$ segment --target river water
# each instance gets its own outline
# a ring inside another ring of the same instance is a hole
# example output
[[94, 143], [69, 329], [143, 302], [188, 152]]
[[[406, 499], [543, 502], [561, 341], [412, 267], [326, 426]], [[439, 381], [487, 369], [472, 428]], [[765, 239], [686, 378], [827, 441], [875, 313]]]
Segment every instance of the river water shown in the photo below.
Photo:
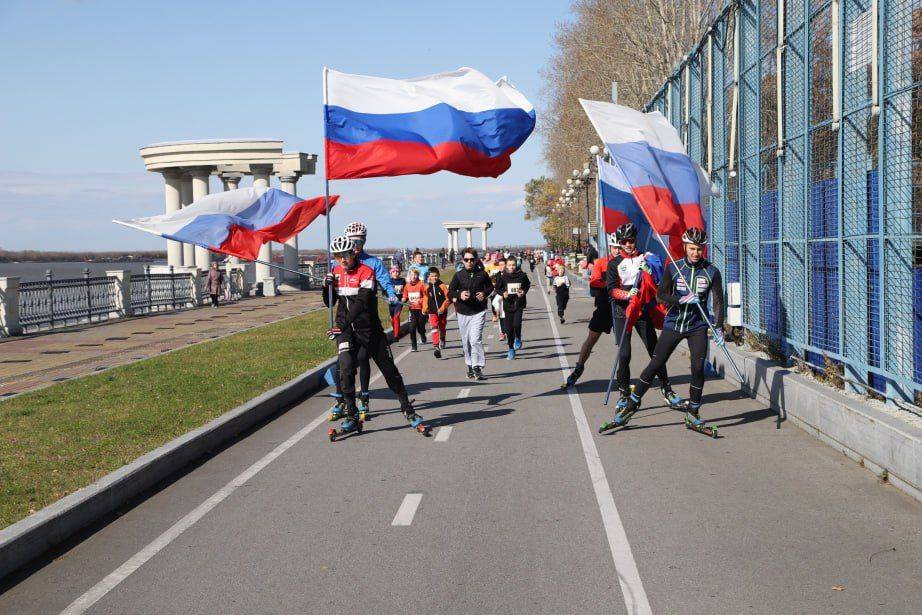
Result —
[[91, 275], [104, 275], [106, 270], [127, 270], [138, 274], [143, 273], [145, 265], [165, 265], [167, 261], [140, 262], [94, 262], [90, 263], [78, 261], [74, 262], [36, 262], [0, 263], [0, 277], [6, 277], [19, 276], [22, 282], [40, 280], [44, 280], [47, 269], [51, 269], [55, 278], [74, 278], [83, 276], [83, 270], [88, 268]]

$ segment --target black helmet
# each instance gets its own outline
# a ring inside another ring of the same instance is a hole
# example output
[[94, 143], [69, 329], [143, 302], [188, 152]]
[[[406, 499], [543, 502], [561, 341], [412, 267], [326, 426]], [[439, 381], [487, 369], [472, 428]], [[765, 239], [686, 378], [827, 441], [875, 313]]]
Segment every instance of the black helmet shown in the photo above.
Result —
[[688, 227], [682, 237], [683, 243], [689, 243], [699, 245], [706, 245], [708, 240], [706, 231], [697, 227]]
[[637, 227], [633, 223], [629, 222], [619, 226], [616, 230], [615, 234], [616, 238], [619, 243], [627, 239], [636, 239], [638, 234]]

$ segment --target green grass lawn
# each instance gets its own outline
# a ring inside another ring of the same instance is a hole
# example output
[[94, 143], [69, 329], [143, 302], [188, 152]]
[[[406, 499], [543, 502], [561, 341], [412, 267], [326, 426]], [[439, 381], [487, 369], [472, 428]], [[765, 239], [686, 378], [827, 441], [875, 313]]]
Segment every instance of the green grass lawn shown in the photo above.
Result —
[[[0, 403], [0, 529], [87, 485], [123, 465], [268, 390], [286, 382], [335, 354], [333, 344], [327, 339], [328, 317], [325, 308], [316, 312], [192, 346], [166, 354], [32, 392]], [[379, 300], [378, 306], [385, 328], [390, 327], [386, 301]], [[450, 280], [453, 271], [442, 276]]]

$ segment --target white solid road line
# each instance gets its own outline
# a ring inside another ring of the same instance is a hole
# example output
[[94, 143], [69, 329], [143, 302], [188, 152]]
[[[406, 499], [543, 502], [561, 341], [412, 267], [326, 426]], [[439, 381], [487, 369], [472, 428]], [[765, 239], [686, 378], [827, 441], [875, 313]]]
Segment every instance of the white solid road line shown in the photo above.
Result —
[[405, 496], [392, 522], [392, 526], [407, 526], [411, 525], [418, 507], [422, 498], [422, 493], [410, 493]]
[[[584, 454], [607, 536], [623, 598], [629, 614], [652, 615], [652, 610], [643, 586], [632, 551], [609, 484], [578, 393], [572, 388], [567, 392]], [[547, 294], [545, 293], [539, 277], [537, 285], [541, 288], [554, 338], [562, 373], [565, 378], [569, 370], [565, 352]]]
[[451, 432], [453, 428], [450, 426], [445, 426], [439, 428], [437, 433], [434, 439], [434, 442], [445, 442], [449, 439]]
[[[328, 420], [325, 412], [249, 467], [197, 507], [178, 521], [128, 560], [68, 606], [62, 613], [66, 615], [82, 614], [163, 549], [254, 476], [289, 449], [295, 445], [320, 425]], [[396, 364], [410, 353], [410, 348], [394, 359]], [[382, 376], [379, 371], [369, 382], [373, 382]]]
[[465, 389], [461, 389], [457, 395], [457, 398], [460, 399], [467, 398], [470, 393], [471, 388], [463, 388]]

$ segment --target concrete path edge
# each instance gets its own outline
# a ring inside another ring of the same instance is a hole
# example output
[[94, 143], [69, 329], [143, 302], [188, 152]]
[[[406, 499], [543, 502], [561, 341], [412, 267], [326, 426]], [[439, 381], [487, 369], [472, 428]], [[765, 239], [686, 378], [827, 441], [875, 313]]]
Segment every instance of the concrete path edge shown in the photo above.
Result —
[[[337, 361], [333, 358], [223, 414], [205, 425], [180, 436], [92, 483], [0, 531], [0, 579], [31, 562], [52, 548], [157, 484], [266, 419], [285, 410], [327, 386], [324, 375]], [[409, 330], [405, 322], [400, 331]], [[388, 339], [392, 340], [392, 332], [388, 329]]]
[[[824, 443], [840, 451], [859, 464], [918, 501], [922, 502], [922, 430], [899, 419], [821, 384], [813, 382], [790, 369], [728, 344], [727, 349], [747, 379], [757, 398], [769, 404], [783, 419], [787, 419]], [[723, 352], [711, 341], [709, 360], [712, 366], [722, 376], [736, 380], [736, 375]]]

